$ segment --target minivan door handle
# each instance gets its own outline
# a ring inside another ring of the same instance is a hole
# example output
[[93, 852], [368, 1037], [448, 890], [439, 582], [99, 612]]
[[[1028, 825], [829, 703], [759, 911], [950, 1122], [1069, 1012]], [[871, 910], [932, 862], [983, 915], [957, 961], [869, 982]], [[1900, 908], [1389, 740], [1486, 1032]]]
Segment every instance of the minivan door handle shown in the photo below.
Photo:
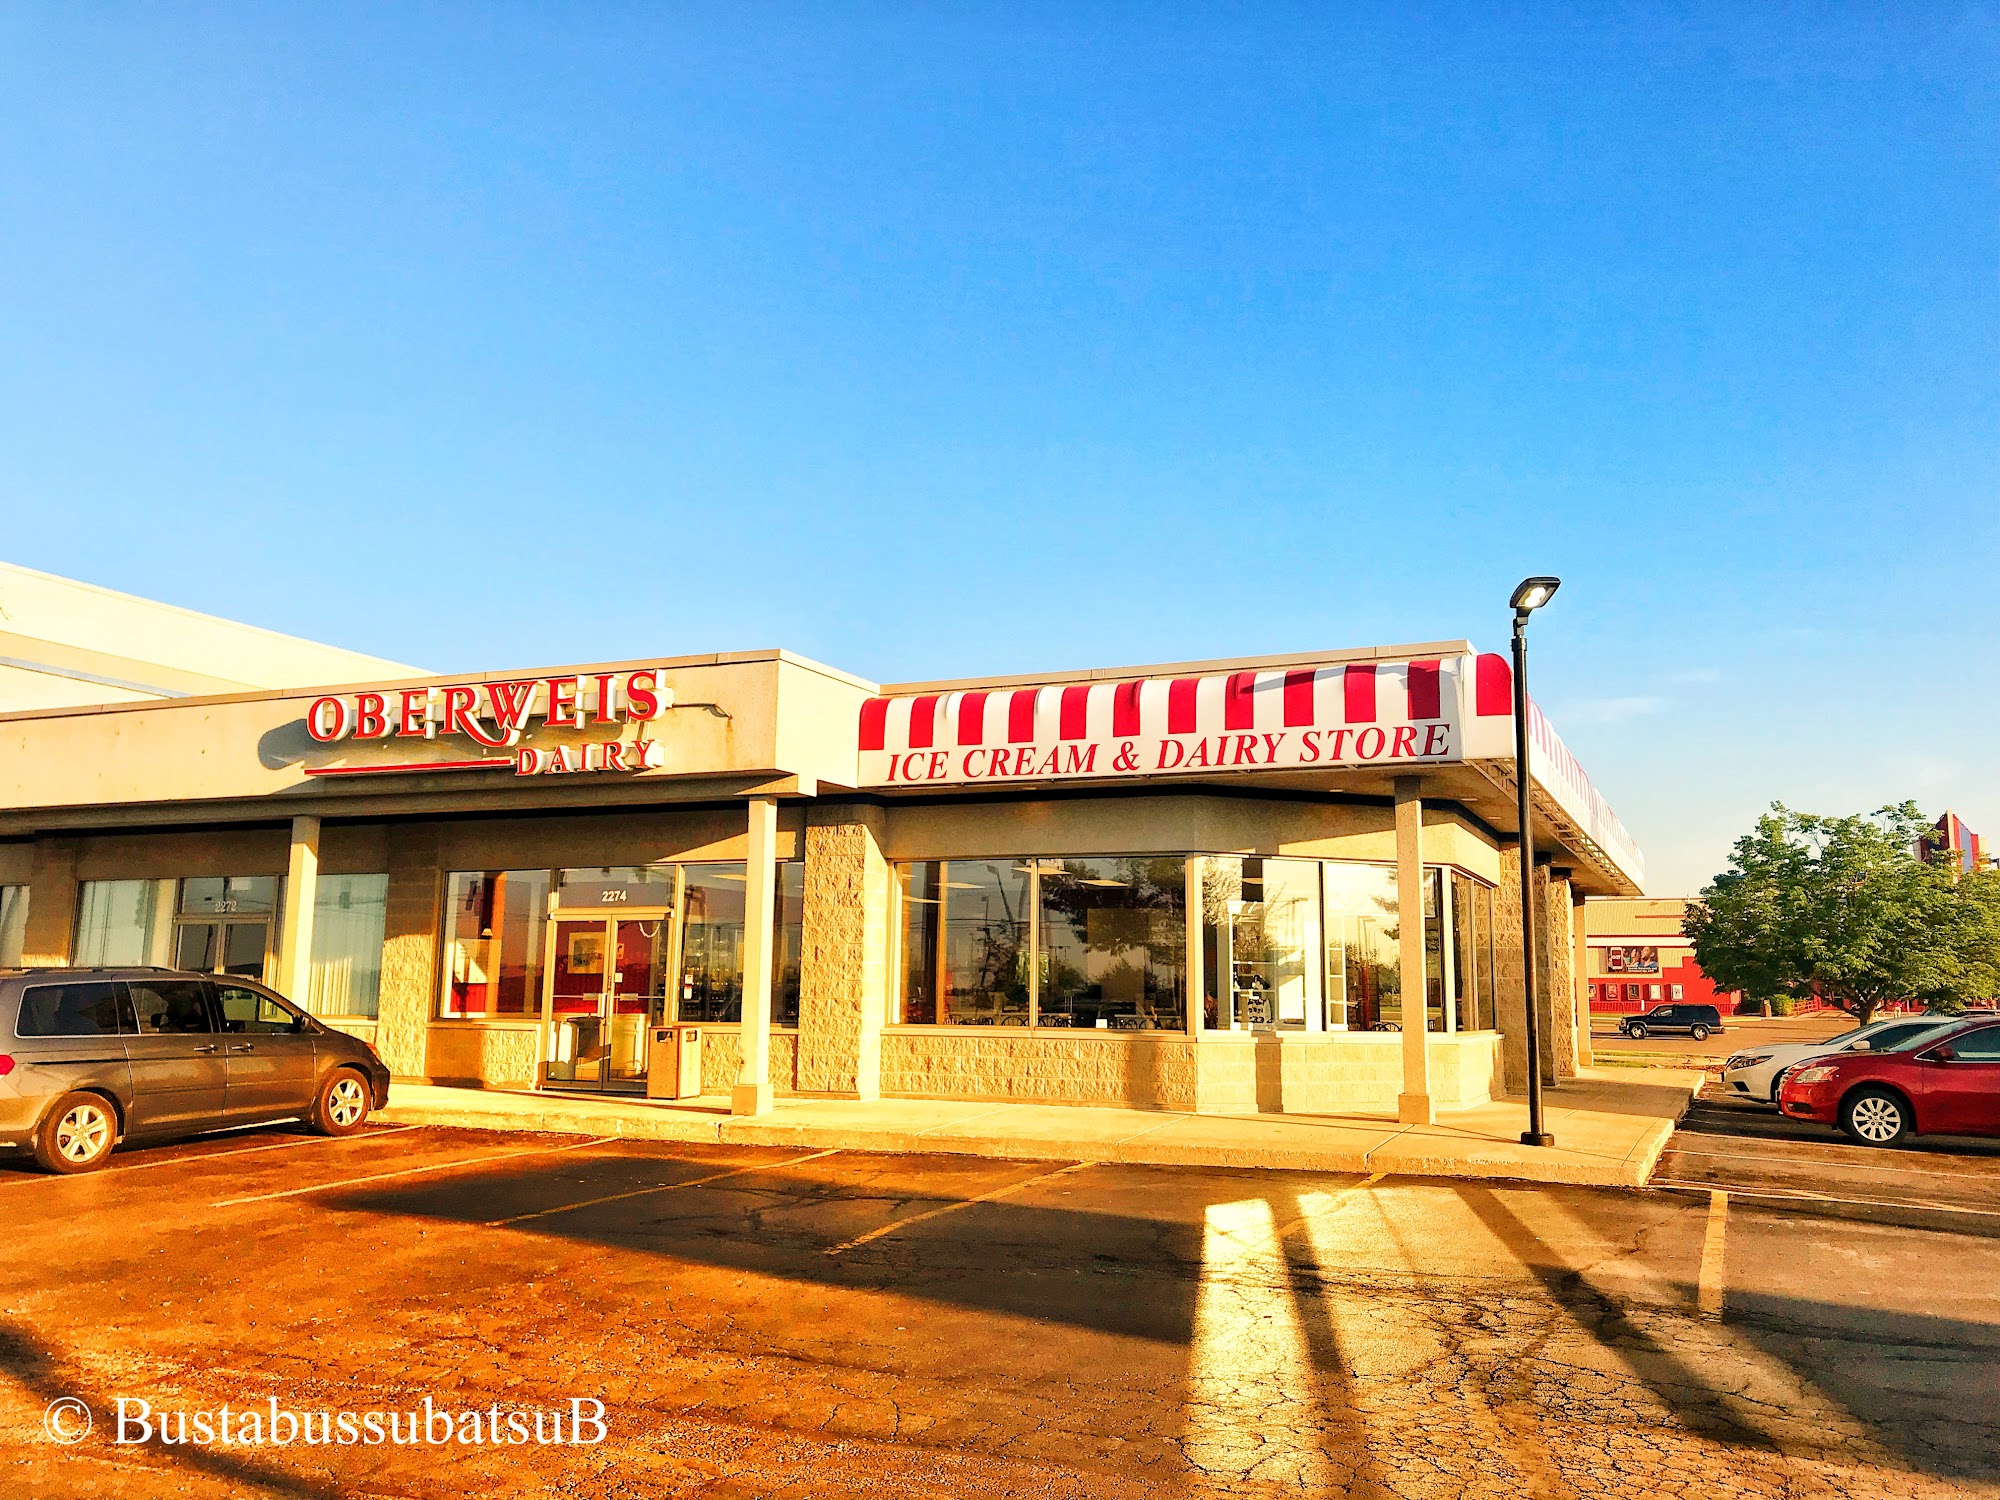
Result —
[[192, 1050], [195, 1054], [212, 1054], [216, 1053], [218, 1049], [215, 1044], [196, 1045]]
[[254, 1051], [254, 1044], [244, 1043], [233, 1046], [227, 1049], [230, 1053], [235, 1054], [246, 1053]]

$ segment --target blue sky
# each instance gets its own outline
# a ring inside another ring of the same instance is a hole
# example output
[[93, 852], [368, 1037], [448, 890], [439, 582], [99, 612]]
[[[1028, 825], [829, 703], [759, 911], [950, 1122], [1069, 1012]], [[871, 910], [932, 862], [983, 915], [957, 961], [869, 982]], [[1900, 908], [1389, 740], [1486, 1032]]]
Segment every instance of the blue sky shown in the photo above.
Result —
[[1770, 799], [1836, 812], [1912, 797], [2000, 838], [2000, 627], [2000, 10], [1968, 7], [1089, 6], [7, 6], [0, 31], [0, 552], [13, 561], [447, 671], [780, 644], [884, 681], [1461, 637], [1502, 648], [1509, 588], [1525, 572], [1561, 573], [1565, 590], [1535, 624], [1535, 691], [1647, 851], [1657, 892], [1695, 888]]

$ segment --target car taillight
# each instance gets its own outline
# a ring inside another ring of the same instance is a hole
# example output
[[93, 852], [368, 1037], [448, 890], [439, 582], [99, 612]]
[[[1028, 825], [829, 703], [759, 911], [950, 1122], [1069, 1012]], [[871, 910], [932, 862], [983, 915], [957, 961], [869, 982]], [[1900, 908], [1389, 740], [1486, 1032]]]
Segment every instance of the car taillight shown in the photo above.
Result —
[[15, 1059], [10, 1055], [0, 1054], [0, 1077], [6, 1076], [13, 1071], [15, 1064]]

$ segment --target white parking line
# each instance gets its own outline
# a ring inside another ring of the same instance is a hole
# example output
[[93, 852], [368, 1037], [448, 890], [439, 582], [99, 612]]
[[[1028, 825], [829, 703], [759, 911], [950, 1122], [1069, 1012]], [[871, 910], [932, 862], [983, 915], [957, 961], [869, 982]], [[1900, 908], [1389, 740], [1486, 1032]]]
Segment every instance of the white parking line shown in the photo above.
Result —
[[1725, 1296], [1726, 1228], [1729, 1194], [1721, 1191], [1711, 1191], [1697, 1281], [1697, 1309], [1704, 1317], [1721, 1318]]
[[[372, 1139], [423, 1127], [412, 1125], [404, 1125], [342, 1137], [307, 1136], [258, 1146], [169, 1157], [125, 1165], [121, 1163], [106, 1167], [105, 1173], [119, 1174], [168, 1166], [194, 1164], [231, 1157], [305, 1145], [335, 1145]], [[78, 1174], [35, 1174], [0, 1182], [0, 1188], [42, 1182], [99, 1180], [104, 1173]]]
[[1089, 1162], [1074, 1164], [962, 1200], [955, 1201], [874, 1229], [842, 1244], [829, 1248], [823, 1253], [830, 1256], [840, 1254], [919, 1223], [953, 1212], [1009, 1195], [1031, 1186], [1095, 1165]]
[[[2000, 1211], [1925, 1200], [1892, 1200], [1845, 1197], [1770, 1189], [1749, 1189], [1732, 1185], [1727, 1191], [1736, 1198], [1811, 1204], [1817, 1203], [1899, 1209], [1912, 1209], [1968, 1215], [2000, 1218]], [[1675, 1191], [1714, 1192], [1712, 1184], [1654, 1177], [1649, 1185]]]
[[623, 1139], [617, 1136], [592, 1139], [556, 1147], [504, 1152], [318, 1184], [215, 1202], [209, 1207], [222, 1208], [285, 1198], [374, 1182], [446, 1170], [457, 1167], [545, 1154], [556, 1154]]
[[757, 1163], [689, 1180], [625, 1191], [488, 1222], [484, 1227], [501, 1227], [617, 1201], [648, 1195], [701, 1186], [731, 1178], [777, 1169], [836, 1154], [838, 1150], [828, 1149], [775, 1163]]
[[[1756, 1153], [1701, 1152], [1670, 1146], [1663, 1156], [1677, 1156], [1695, 1159], [1738, 1160], [1759, 1162], [1769, 1166], [1809, 1166], [1851, 1171], [1890, 1173], [1900, 1176], [1920, 1175], [1962, 1178], [1967, 1174], [1962, 1170], [1944, 1171], [1907, 1166], [1897, 1161], [1875, 1163], [1843, 1160], [1828, 1161], [1811, 1157]], [[1821, 1143], [1797, 1142], [1801, 1145], [1815, 1145]]]

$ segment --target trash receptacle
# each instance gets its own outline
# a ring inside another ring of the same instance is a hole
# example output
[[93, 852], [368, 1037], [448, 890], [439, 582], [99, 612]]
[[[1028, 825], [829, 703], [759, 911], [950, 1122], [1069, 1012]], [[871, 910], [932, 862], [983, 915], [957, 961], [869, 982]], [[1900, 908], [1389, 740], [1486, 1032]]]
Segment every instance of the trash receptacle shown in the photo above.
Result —
[[646, 1093], [649, 1098], [691, 1098], [701, 1094], [701, 1026], [693, 1024], [678, 1023], [651, 1027]]

